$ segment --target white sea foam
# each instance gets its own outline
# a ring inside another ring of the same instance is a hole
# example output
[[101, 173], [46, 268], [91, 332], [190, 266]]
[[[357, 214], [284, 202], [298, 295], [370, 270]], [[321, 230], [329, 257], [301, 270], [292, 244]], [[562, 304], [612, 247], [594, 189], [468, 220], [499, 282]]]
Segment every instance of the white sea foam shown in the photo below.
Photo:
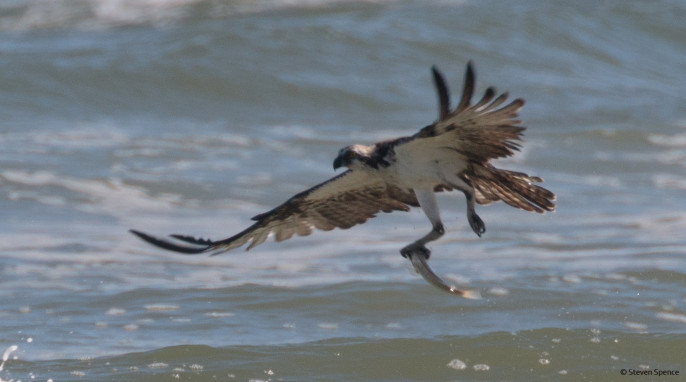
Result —
[[3, 371], [5, 364], [9, 359], [10, 355], [18, 349], [18, 345], [10, 345], [4, 352], [2, 356], [2, 363], [0, 363], [0, 371]]
[[[65, 0], [23, 0], [19, 8], [12, 2], [8, 5], [0, 5], [0, 12], [8, 12], [18, 8], [23, 12], [7, 13], [14, 17], [4, 17], [0, 23], [0, 30], [24, 30], [62, 28], [100, 29], [128, 25], [148, 25], [162, 26], [177, 22], [191, 17], [198, 12], [208, 17], [225, 17], [236, 14], [261, 12], [292, 8], [323, 8], [346, 2], [348, 0], [286, 0], [272, 1], [266, 0], [229, 2], [206, 0], [85, 0], [81, 1]], [[392, 2], [379, 0], [368, 0], [369, 3]]]
[[450, 368], [457, 370], [463, 370], [467, 368], [467, 364], [464, 362], [458, 359], [453, 359], [446, 365]]
[[0, 176], [9, 182], [22, 185], [32, 186], [40, 188], [41, 196], [36, 196], [37, 201], [46, 204], [55, 204], [54, 200], [62, 200], [63, 197], [43, 193], [46, 186], [54, 186], [65, 189], [73, 193], [80, 194], [80, 202], [76, 203], [76, 208], [85, 212], [106, 213], [112, 216], [124, 217], [133, 211], [148, 210], [159, 210], [172, 208], [179, 200], [181, 196], [168, 193], [152, 197], [142, 188], [127, 184], [118, 179], [95, 180], [91, 179], [83, 179], [67, 176], [62, 176], [50, 171], [40, 171], [30, 172], [19, 170], [6, 170], [0, 172]]
[[649, 141], [657, 145], [669, 147], [686, 147], [686, 133], [680, 133], [671, 135], [665, 134], [650, 134], [648, 137]]
[[686, 314], [675, 313], [667, 312], [658, 312], [657, 314], [656, 312], [656, 317], [664, 320], [669, 321], [685, 324], [686, 324]]

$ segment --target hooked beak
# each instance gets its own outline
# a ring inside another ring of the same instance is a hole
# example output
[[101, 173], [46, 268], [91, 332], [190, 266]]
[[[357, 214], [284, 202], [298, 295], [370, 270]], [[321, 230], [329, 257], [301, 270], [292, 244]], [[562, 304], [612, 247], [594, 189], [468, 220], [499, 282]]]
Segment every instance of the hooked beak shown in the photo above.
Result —
[[341, 156], [339, 156], [334, 160], [333, 165], [333, 169], [335, 170], [343, 166], [343, 160]]

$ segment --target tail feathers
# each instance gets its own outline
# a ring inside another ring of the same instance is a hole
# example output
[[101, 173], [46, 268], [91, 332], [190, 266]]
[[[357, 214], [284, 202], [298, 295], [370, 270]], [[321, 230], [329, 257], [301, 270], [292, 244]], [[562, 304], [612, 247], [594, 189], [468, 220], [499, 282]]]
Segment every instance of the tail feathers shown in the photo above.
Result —
[[555, 194], [544, 188], [535, 184], [544, 181], [540, 178], [523, 173], [505, 170], [501, 170], [489, 165], [476, 167], [473, 172], [464, 175], [465, 179], [474, 188], [477, 204], [488, 204], [495, 201], [501, 200], [511, 206], [532, 212], [542, 213], [555, 210]]

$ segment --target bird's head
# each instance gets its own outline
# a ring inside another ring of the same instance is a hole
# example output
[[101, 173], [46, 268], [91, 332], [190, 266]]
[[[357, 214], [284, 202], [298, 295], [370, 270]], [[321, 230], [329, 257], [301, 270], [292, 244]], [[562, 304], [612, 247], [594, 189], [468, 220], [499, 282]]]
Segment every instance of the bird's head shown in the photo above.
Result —
[[362, 166], [368, 166], [371, 160], [371, 154], [373, 150], [373, 146], [357, 145], [352, 145], [341, 149], [333, 164], [334, 170], [344, 166], [351, 169]]

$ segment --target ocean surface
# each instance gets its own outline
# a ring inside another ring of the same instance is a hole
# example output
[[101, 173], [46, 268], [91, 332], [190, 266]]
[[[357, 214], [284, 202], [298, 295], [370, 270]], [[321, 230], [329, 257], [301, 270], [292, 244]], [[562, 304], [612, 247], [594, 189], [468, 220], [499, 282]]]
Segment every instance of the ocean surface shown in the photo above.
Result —
[[[469, 380], [574, 381], [684, 380], [686, 371], [686, 3], [682, 1], [438, 1], [8, 0], [0, 2], [0, 355], [0, 381], [465, 381]], [[251, 217], [336, 174], [331, 165], [340, 147], [409, 135], [436, 119], [438, 105], [429, 70], [436, 64], [447, 77], [454, 95], [460, 92], [465, 65], [471, 59], [476, 67], [478, 93], [491, 85], [527, 101], [520, 115], [527, 129], [522, 152], [495, 165], [540, 176], [558, 198], [558, 211], [539, 216], [500, 203], [476, 207], [488, 230], [479, 239], [466, 224], [464, 195], [455, 192], [438, 197], [447, 234], [432, 245], [432, 269], [461, 288], [480, 291], [482, 300], [461, 299], [428, 286], [398, 250], [431, 229], [421, 210], [385, 214], [352, 229], [324, 232], [214, 257], [181, 255], [154, 248], [127, 233], [132, 228], [158, 235], [178, 233], [221, 239], [247, 228]]]

